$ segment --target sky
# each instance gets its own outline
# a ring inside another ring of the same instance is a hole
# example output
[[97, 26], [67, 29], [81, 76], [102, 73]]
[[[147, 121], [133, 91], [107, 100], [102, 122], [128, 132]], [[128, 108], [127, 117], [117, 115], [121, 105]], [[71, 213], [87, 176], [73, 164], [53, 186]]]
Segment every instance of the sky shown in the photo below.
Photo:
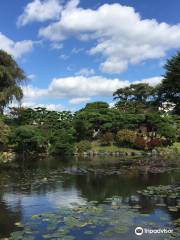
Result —
[[153, 0], [149, 1], [145, 0], [12, 0], [1, 0], [0, 11], [0, 48], [6, 51], [13, 56], [20, 66], [26, 73], [27, 79], [23, 85], [24, 97], [21, 104], [25, 107], [36, 107], [40, 106], [48, 108], [50, 110], [70, 110], [74, 111], [84, 106], [86, 103], [94, 101], [106, 101], [113, 105], [113, 99], [112, 94], [116, 89], [130, 85], [132, 82], [136, 83], [141, 82], [148, 83], [153, 86], [161, 82], [164, 71], [164, 63], [180, 49], [180, 0]]

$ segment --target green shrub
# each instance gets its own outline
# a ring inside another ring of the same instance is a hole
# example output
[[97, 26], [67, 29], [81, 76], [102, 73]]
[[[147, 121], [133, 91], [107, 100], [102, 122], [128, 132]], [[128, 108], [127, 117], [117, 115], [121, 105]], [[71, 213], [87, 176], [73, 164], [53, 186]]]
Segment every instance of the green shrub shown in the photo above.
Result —
[[51, 146], [50, 150], [51, 154], [56, 155], [72, 155], [74, 151], [74, 145], [69, 143], [66, 143], [62, 141], [58, 141], [60, 142], [57, 142]]
[[76, 144], [76, 151], [79, 153], [86, 152], [90, 150], [91, 150], [92, 146], [90, 142], [86, 140], [84, 140], [80, 141], [80, 142]]
[[71, 128], [67, 130], [63, 128], [64, 129], [59, 129], [55, 131], [51, 137], [50, 142], [50, 153], [56, 155], [72, 155], [74, 151], [74, 130], [75, 129]]
[[118, 146], [133, 147], [134, 145], [135, 140], [137, 135], [137, 132], [132, 130], [124, 129], [119, 131], [118, 132], [116, 135], [116, 143]]
[[23, 126], [17, 127], [14, 131], [11, 136], [11, 143], [14, 144], [14, 147], [17, 152], [23, 153], [32, 152], [30, 153], [38, 152], [42, 152], [47, 144], [47, 142], [45, 138], [40, 130], [32, 126], [28, 126], [27, 124], [27, 126]]

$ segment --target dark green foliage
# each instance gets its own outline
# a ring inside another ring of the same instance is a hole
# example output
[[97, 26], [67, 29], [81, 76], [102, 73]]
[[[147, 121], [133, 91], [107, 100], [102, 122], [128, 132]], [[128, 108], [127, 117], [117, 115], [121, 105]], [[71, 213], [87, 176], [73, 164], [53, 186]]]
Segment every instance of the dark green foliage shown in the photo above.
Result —
[[13, 100], [13, 98], [14, 98], [19, 101], [22, 98], [23, 94], [22, 90], [19, 85], [25, 78], [25, 75], [22, 69], [21, 70], [15, 61], [10, 55], [5, 52], [1, 50], [0, 51], [0, 112], [2, 113], [4, 109], [5, 106]]
[[93, 108], [85, 107], [85, 108], [77, 112], [76, 113], [74, 119], [74, 126], [76, 130], [76, 136], [78, 141], [82, 140], [83, 139], [91, 140], [100, 136], [108, 132], [113, 132], [111, 133], [116, 134], [118, 130], [126, 128], [130, 129], [134, 129], [137, 128], [138, 124], [144, 120], [146, 115], [142, 114], [134, 114], [126, 112], [120, 111], [119, 109], [113, 108]]
[[119, 100], [116, 104], [117, 107], [122, 110], [126, 112], [138, 113], [142, 113], [146, 110], [147, 111], [152, 111], [153, 107], [154, 109], [156, 105], [157, 95], [157, 88], [145, 83], [140, 83], [136, 84], [132, 84], [128, 87], [118, 89], [113, 95], [115, 100]]
[[46, 138], [45, 138], [40, 130], [35, 127], [31, 126], [20, 126], [15, 129], [11, 136], [11, 143], [14, 144], [14, 147], [17, 152], [30, 153], [36, 153], [45, 151], [47, 144]]
[[76, 140], [78, 141], [87, 139], [91, 139], [91, 138], [93, 134], [92, 125], [89, 121], [85, 119], [83, 121], [83, 114], [81, 114], [76, 117], [75, 118], [73, 122], [74, 127], [76, 131]]
[[109, 104], [105, 102], [92, 102], [94, 103], [90, 103], [86, 104], [85, 109], [88, 110], [96, 110], [105, 109], [109, 108]]
[[69, 155], [73, 154], [74, 150], [74, 144], [75, 140], [74, 135], [74, 130], [73, 128], [67, 129], [63, 129], [65, 128], [57, 130], [56, 130], [52, 135], [50, 139], [50, 151], [52, 154], [59, 155]]
[[170, 102], [174, 104], [175, 104], [174, 112], [179, 115], [180, 115], [180, 52], [177, 53], [177, 54], [170, 59], [169, 59], [165, 65], [165, 71], [166, 71], [163, 77], [163, 81], [159, 89], [159, 93], [160, 101], [163, 102]]
[[43, 136], [48, 144], [48, 146], [46, 143], [46, 149], [43, 151], [48, 150], [50, 153], [55, 154], [71, 154], [73, 150], [74, 138], [74, 130], [72, 124], [72, 113], [70, 112], [65, 111], [61, 112], [49, 111], [47, 109], [43, 108], [30, 109], [30, 108], [26, 109], [22, 108], [12, 108], [11, 111], [11, 118], [13, 123], [17, 126], [26, 124], [29, 128], [38, 129], [43, 135]]
[[170, 115], [162, 115], [158, 113], [153, 113], [155, 114], [151, 114], [147, 115], [146, 122], [150, 124], [155, 128], [156, 132], [167, 139], [169, 143], [173, 143], [176, 139], [176, 125], [173, 119]]

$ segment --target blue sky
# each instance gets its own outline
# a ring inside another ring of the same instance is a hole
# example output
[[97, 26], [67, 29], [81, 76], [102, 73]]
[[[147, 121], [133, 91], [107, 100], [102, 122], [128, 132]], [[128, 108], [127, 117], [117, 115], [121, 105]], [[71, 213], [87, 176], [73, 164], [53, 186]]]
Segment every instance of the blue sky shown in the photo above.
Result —
[[117, 88], [126, 86], [133, 82], [147, 82], [153, 86], [161, 81], [163, 72], [163, 66], [167, 58], [176, 53], [180, 46], [180, 0], [174, 0], [143, 1], [135, 0], [93, 0], [89, 1], [85, 0], [72, 0], [68, 1], [56, 0], [1, 0], [0, 17], [0, 48], [12, 54], [19, 64], [24, 70], [29, 79], [23, 87], [24, 93], [23, 106], [45, 106], [50, 109], [60, 110], [65, 109], [69, 109], [74, 110], [78, 109], [88, 102], [98, 100], [113, 102], [112, 94]]

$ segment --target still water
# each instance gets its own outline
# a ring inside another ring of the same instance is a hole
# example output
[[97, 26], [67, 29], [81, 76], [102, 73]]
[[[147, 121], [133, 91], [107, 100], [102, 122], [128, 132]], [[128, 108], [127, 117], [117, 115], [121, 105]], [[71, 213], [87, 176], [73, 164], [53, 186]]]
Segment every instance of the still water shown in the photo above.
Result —
[[[86, 204], [91, 201], [97, 201], [96, 204], [101, 205], [105, 200], [117, 195], [123, 205], [130, 205], [134, 201], [141, 205], [141, 209], [135, 210], [139, 213], [133, 213], [135, 217], [134, 227], [139, 224], [138, 219], [141, 214], [148, 214], [147, 226], [148, 221], [162, 227], [167, 226], [171, 226], [172, 221], [178, 218], [178, 212], [169, 212], [167, 208], [158, 206], [152, 201], [138, 197], [137, 191], [145, 188], [148, 186], [175, 184], [180, 181], [179, 169], [175, 169], [168, 172], [162, 173], [150, 174], [134, 169], [123, 168], [120, 164], [101, 164], [99, 165], [71, 160], [51, 159], [46, 159], [22, 164], [15, 170], [0, 170], [0, 238], [9, 237], [11, 232], [19, 230], [15, 224], [21, 222], [26, 223], [30, 220], [32, 215], [50, 212], [56, 213], [60, 209], [69, 208], [76, 203], [81, 205]], [[74, 233], [75, 239], [79, 240], [90, 239], [112, 239], [111, 237], [97, 237], [98, 232], [91, 236], [78, 235]], [[128, 239], [126, 240], [136, 239], [133, 226], [130, 233], [126, 234], [123, 238], [119, 237], [113, 239]], [[140, 238], [142, 239], [163, 239], [155, 236]], [[49, 239], [67, 239], [65, 238], [57, 238], [49, 237]], [[35, 239], [45, 239], [37, 235]], [[123, 216], [118, 217], [123, 218]]]

